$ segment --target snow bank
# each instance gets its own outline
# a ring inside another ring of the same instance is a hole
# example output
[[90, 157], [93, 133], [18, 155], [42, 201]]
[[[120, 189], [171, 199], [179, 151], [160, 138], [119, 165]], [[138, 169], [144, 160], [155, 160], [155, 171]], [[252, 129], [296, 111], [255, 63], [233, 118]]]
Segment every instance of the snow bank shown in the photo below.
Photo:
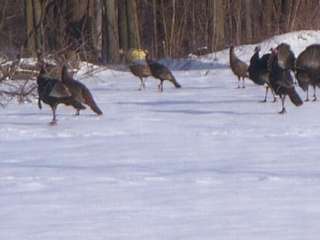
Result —
[[[260, 43], [248, 45], [236, 46], [235, 51], [237, 56], [242, 59], [248, 63], [250, 62], [250, 59], [254, 52], [255, 46], [260, 46], [262, 54], [269, 52], [270, 48], [274, 47], [283, 42], [290, 44], [291, 47], [294, 53], [297, 55], [304, 50], [306, 46], [317, 43], [320, 43], [320, 31], [300, 31], [296, 32], [293, 32], [280, 35], [270, 38]], [[177, 70], [200, 69], [221, 68], [229, 68], [229, 48], [224, 50], [220, 51], [199, 57], [194, 55], [190, 55], [189, 59], [163, 59], [162, 62], [167, 65], [171, 68]]]

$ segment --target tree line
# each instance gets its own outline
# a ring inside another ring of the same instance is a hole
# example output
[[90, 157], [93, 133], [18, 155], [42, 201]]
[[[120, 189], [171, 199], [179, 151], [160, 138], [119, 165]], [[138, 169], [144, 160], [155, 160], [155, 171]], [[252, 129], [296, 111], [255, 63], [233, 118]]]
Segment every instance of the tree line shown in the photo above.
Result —
[[2, 54], [13, 55], [18, 53], [27, 56], [36, 56], [40, 54], [54, 54], [69, 59], [76, 55], [82, 59], [91, 62], [104, 64], [111, 63], [119, 63], [121, 59], [121, 48], [124, 52], [131, 48], [146, 48], [155, 57], [182, 57], [191, 53], [200, 54], [215, 51], [233, 45], [256, 42], [276, 34], [303, 29], [318, 29], [320, 21], [320, 4], [318, 0], [0, 0], [0, 50]]

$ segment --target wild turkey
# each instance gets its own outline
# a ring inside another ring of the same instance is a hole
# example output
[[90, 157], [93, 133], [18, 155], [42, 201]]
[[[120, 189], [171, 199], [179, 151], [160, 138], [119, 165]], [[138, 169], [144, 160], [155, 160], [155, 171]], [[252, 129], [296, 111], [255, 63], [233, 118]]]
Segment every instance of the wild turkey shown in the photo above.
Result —
[[39, 109], [42, 109], [42, 101], [50, 106], [53, 114], [53, 118], [50, 124], [56, 124], [57, 120], [56, 119], [56, 110], [58, 105], [61, 104], [70, 105], [77, 109], [85, 109], [85, 107], [78, 101], [74, 99], [72, 95], [67, 86], [57, 79], [51, 78], [46, 76], [46, 72], [44, 67], [42, 64], [39, 74], [37, 78], [38, 92], [39, 97], [38, 100], [38, 105]]
[[266, 87], [265, 97], [263, 101], [264, 102], [268, 101], [267, 100], [267, 96], [269, 88], [270, 88], [274, 98], [274, 103], [276, 100], [276, 98], [274, 93], [271, 87], [270, 86], [269, 73], [268, 66], [268, 62], [271, 55], [270, 53], [266, 54], [264, 54], [261, 58], [259, 57], [260, 47], [256, 47], [254, 55], [252, 56], [250, 60], [250, 64], [248, 69], [249, 77], [255, 84], [260, 85], [265, 85]]
[[163, 91], [163, 81], [166, 80], [171, 81], [169, 82], [173, 83], [176, 88], [181, 88], [181, 85], [177, 82], [175, 78], [169, 69], [163, 65], [151, 59], [151, 58], [148, 51], [146, 51], [146, 60], [149, 66], [152, 76], [160, 80], [160, 83], [158, 87], [161, 92]]
[[278, 60], [278, 51], [277, 49], [273, 49], [269, 60], [270, 80], [270, 85], [276, 94], [280, 96], [281, 101], [282, 105], [282, 110], [278, 113], [286, 113], [286, 110], [284, 105], [286, 96], [288, 95], [293, 104], [297, 106], [302, 106], [303, 102], [298, 94], [295, 89], [293, 79], [290, 73], [290, 69], [284, 69], [279, 65]]
[[139, 89], [140, 90], [144, 89], [146, 88], [144, 80], [144, 78], [151, 76], [151, 72], [149, 67], [146, 63], [142, 62], [139, 62], [137, 61], [129, 64], [129, 68], [132, 74], [136, 76], [140, 79], [141, 83]]
[[122, 62], [128, 62], [128, 66], [131, 73], [135, 76], [139, 78], [141, 82], [140, 85], [139, 90], [145, 89], [146, 88], [145, 84], [144, 79], [152, 75], [149, 67], [145, 59], [145, 50], [141, 49], [134, 48], [127, 51], [127, 52], [122, 49], [119, 50], [120, 55], [122, 59]]
[[248, 77], [248, 65], [237, 57], [235, 54], [234, 50], [234, 46], [232, 46], [230, 47], [229, 56], [230, 66], [232, 71], [238, 78], [238, 88], [240, 88], [240, 82], [242, 78], [242, 88], [245, 88], [245, 78]]
[[312, 86], [314, 90], [313, 101], [317, 101], [316, 91], [316, 87], [320, 85], [320, 44], [316, 44], [308, 46], [298, 57], [297, 57], [295, 69], [295, 75], [297, 79], [299, 87], [306, 91], [306, 97], [305, 101], [309, 101], [309, 86], [311, 85]]
[[[104, 114], [103, 113], [99, 108], [94, 100], [92, 95], [88, 88], [85, 85], [78, 81], [74, 80], [72, 76], [68, 73], [68, 68], [64, 65], [62, 69], [62, 72], [61, 77], [62, 81], [68, 88], [73, 98], [74, 97], [80, 103], [88, 105], [96, 114], [100, 115]], [[80, 115], [80, 108], [76, 108], [77, 110], [76, 115]]]

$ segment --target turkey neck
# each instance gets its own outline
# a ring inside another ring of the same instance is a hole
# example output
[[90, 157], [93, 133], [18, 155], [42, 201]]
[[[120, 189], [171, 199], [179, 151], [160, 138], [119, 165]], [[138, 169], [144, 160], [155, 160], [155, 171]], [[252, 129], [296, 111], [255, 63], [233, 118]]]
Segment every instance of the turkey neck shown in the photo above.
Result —
[[73, 76], [72, 78], [66, 69], [63, 69], [62, 72], [62, 81], [64, 82], [68, 82], [73, 81]]
[[153, 61], [148, 54], [147, 56], [146, 54], [146, 58], [145, 56], [146, 61], [149, 65], [153, 63]]
[[259, 51], [256, 51], [252, 57], [250, 61], [251, 64], [255, 64], [259, 59], [260, 58], [259, 53]]
[[232, 64], [236, 61], [237, 61], [237, 58], [234, 51], [234, 47], [230, 47], [229, 57], [230, 61], [231, 65]]

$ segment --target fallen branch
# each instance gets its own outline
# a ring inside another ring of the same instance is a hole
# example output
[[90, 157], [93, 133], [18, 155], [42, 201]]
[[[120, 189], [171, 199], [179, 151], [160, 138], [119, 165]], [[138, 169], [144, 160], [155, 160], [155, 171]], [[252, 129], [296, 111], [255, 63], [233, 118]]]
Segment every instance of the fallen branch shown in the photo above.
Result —
[[1, 84], [0, 95], [0, 106], [4, 107], [8, 105], [12, 100], [16, 99], [18, 103], [28, 102], [32, 102], [33, 99], [37, 98], [37, 91], [36, 93], [37, 86], [35, 82], [30, 80], [20, 81], [13, 81], [9, 80], [8, 82], [4, 82]]

